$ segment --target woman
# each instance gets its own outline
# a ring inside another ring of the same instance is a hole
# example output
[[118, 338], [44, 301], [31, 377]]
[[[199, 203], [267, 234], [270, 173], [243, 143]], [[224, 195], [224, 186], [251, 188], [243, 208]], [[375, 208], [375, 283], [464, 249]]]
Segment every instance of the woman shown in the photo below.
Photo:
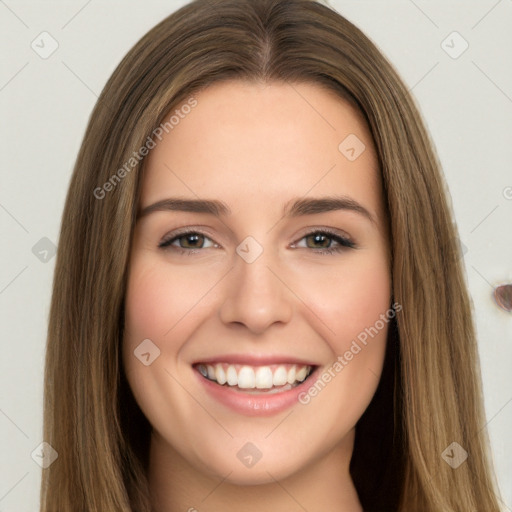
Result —
[[155, 26], [125, 57], [108, 82], [93, 113], [75, 167], [64, 211], [51, 308], [46, 366], [44, 438], [60, 454], [43, 475], [40, 510], [121, 510], [125, 511], [232, 510], [499, 511], [487, 450], [475, 335], [453, 222], [436, 156], [412, 98], [391, 65], [357, 28], [329, 8], [310, 0], [194, 1]]

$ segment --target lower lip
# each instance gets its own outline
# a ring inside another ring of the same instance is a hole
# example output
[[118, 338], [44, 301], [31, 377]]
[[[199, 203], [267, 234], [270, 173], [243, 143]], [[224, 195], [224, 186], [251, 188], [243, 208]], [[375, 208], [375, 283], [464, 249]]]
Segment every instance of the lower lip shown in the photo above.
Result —
[[306, 391], [316, 380], [317, 367], [309, 376], [307, 379], [292, 389], [278, 393], [268, 394], [264, 393], [260, 394], [250, 394], [235, 390], [227, 386], [220, 385], [204, 377], [196, 370], [193, 370], [197, 376], [209, 395], [222, 404], [228, 407], [238, 413], [249, 416], [268, 416], [276, 414], [285, 410], [298, 403], [298, 395], [302, 392]]

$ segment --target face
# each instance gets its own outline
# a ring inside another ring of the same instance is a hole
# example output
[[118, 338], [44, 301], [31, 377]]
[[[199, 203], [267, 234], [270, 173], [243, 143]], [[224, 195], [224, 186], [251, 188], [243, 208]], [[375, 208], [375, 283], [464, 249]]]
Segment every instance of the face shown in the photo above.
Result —
[[234, 81], [212, 85], [195, 96], [198, 104], [179, 120], [148, 155], [130, 261], [125, 310], [124, 367], [135, 398], [154, 429], [152, 442], [169, 459], [203, 475], [221, 476], [234, 483], [260, 483], [293, 475], [331, 459], [341, 466], [350, 459], [354, 429], [376, 390], [383, 366], [391, 298], [389, 240], [377, 158], [370, 134], [359, 113], [336, 95], [315, 84], [259, 84]]

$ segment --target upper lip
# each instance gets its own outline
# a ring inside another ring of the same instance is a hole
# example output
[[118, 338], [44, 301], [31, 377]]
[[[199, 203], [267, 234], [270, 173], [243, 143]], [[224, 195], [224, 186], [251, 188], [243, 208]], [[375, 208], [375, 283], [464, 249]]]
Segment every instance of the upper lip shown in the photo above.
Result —
[[317, 364], [309, 360], [299, 358], [291, 356], [283, 355], [250, 354], [225, 354], [196, 360], [193, 364], [215, 364], [219, 363], [238, 364], [252, 366], [260, 366], [282, 364], [295, 364], [311, 366], [317, 366]]

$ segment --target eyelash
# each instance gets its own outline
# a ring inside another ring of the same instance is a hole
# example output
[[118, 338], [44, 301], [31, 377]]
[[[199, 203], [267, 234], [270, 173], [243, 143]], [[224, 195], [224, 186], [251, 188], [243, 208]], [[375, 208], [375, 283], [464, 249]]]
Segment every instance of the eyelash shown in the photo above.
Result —
[[[309, 249], [314, 252], [324, 255], [330, 255], [342, 252], [348, 249], [356, 248], [356, 244], [349, 239], [339, 235], [327, 229], [318, 229], [305, 234], [299, 241], [312, 235], [321, 235], [326, 236], [339, 244], [339, 245], [333, 248], [315, 249]], [[206, 234], [200, 231], [189, 230], [176, 234], [170, 238], [166, 238], [159, 243], [158, 247], [165, 250], [175, 250], [179, 252], [179, 254], [186, 254], [191, 255], [201, 251], [203, 248], [193, 249], [186, 249], [170, 245], [177, 240], [188, 235], [200, 235], [211, 240]]]

